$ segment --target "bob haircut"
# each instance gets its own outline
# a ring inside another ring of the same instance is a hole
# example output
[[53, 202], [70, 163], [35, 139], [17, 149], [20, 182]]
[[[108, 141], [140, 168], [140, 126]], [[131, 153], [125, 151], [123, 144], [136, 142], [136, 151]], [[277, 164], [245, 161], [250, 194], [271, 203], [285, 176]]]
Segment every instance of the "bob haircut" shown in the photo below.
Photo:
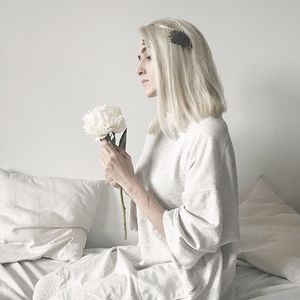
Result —
[[[212, 116], [217, 117], [222, 116], [223, 112], [227, 111], [223, 88], [216, 69], [210, 49], [204, 37], [201, 33], [193, 24], [181, 19], [167, 18], [162, 18], [154, 21], [144, 26], [139, 27], [139, 31], [142, 35], [147, 49], [147, 54], [151, 54], [156, 78], [157, 94], [158, 98], [157, 109], [157, 113], [147, 129], [147, 133], [152, 134], [157, 134], [161, 131], [170, 138], [177, 139], [180, 132], [185, 132], [190, 123], [194, 121], [197, 122], [204, 118]], [[172, 43], [169, 36], [169, 30], [179, 30], [184, 31], [189, 38], [192, 44], [192, 48], [183, 48], [179, 45]]]

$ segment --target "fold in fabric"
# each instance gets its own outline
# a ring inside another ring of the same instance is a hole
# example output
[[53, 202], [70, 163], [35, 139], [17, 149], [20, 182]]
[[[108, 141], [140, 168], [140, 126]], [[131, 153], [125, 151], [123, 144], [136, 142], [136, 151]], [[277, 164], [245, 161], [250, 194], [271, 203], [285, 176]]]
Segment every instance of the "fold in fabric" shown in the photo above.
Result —
[[[220, 208], [220, 195], [218, 190], [199, 193], [186, 194], [183, 198], [184, 204], [177, 208], [170, 210], [165, 210], [163, 217], [163, 221], [165, 232], [166, 240], [172, 253], [180, 264], [186, 269], [191, 269], [204, 254], [209, 252], [213, 253], [217, 251], [220, 247], [222, 231], [222, 212]], [[190, 212], [188, 202], [198, 203], [198, 208], [191, 211]]]
[[131, 231], [138, 231], [137, 216], [137, 210], [135, 202], [132, 200], [130, 200], [130, 218], [129, 227]]

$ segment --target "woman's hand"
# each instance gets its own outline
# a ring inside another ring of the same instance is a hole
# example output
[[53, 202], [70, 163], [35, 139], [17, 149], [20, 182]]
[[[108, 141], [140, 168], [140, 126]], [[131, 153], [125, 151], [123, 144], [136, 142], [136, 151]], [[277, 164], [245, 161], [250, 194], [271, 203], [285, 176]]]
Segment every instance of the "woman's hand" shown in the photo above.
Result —
[[134, 169], [132, 164], [131, 157], [125, 150], [121, 148], [116, 146], [116, 150], [113, 145], [105, 139], [101, 140], [102, 148], [102, 159], [101, 161], [105, 171], [105, 175], [107, 182], [113, 186], [118, 188], [125, 187], [127, 183], [131, 178], [135, 176]]

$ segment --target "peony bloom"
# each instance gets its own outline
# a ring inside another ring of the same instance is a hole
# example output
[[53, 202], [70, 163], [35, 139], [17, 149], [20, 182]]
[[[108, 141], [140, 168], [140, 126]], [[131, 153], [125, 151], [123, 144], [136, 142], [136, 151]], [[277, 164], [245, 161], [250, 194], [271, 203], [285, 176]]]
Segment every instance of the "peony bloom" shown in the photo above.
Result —
[[104, 104], [103, 106], [97, 106], [91, 111], [87, 113], [83, 116], [84, 125], [83, 125], [86, 135], [90, 135], [95, 136], [95, 140], [104, 139], [108, 134], [113, 133], [118, 133], [123, 131], [127, 127], [126, 122], [121, 112], [120, 108], [114, 105], [108, 105]]
[[[124, 117], [122, 116], [121, 109], [114, 105], [108, 105], [104, 104], [103, 106], [97, 106], [91, 111], [85, 114], [82, 119], [83, 119], [84, 123], [83, 127], [87, 135], [95, 136], [95, 140], [98, 141], [106, 138], [106, 139], [110, 141], [113, 146], [116, 147], [115, 133], [119, 133], [124, 130], [119, 142], [119, 147], [125, 150], [126, 146], [126, 142], [127, 126]], [[127, 239], [126, 212], [125, 214], [126, 208], [124, 203], [123, 194], [123, 190], [120, 186], [121, 203], [123, 212], [123, 221], [124, 225], [125, 239]]]

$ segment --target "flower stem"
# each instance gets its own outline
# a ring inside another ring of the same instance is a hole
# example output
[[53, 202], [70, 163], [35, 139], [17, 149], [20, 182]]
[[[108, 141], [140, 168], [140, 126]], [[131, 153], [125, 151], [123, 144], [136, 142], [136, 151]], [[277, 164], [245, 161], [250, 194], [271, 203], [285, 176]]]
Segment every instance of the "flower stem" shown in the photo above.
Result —
[[121, 202], [123, 213], [123, 220], [125, 235], [125, 241], [127, 238], [127, 233], [126, 218], [126, 208], [124, 204], [123, 194], [123, 190], [121, 186], [120, 190], [121, 198]]

